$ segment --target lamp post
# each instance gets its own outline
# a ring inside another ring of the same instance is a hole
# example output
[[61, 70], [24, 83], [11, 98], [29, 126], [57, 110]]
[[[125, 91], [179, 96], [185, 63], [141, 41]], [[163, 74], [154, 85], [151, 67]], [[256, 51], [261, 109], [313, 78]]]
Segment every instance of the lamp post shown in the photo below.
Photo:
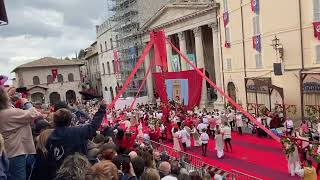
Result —
[[274, 47], [273, 48], [276, 52], [277, 58], [278, 56], [279, 53], [279, 58], [280, 58], [282, 62], [284, 58], [284, 50], [283, 46], [280, 42], [280, 39], [275, 35], [274, 39], [272, 39], [272, 44], [270, 45]]

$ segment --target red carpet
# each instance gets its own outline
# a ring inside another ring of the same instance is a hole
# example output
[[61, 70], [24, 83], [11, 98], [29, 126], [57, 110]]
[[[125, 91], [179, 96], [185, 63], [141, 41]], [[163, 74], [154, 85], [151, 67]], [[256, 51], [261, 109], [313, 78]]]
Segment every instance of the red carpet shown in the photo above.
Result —
[[279, 143], [271, 139], [261, 138], [251, 135], [245, 135], [241, 136], [236, 133], [233, 133], [232, 141], [233, 151], [232, 153], [225, 153], [225, 156], [221, 159], [216, 158], [215, 144], [213, 140], [210, 140], [208, 147], [208, 153], [206, 158], [201, 155], [201, 147], [198, 148], [194, 147], [187, 151], [189, 153], [203, 158], [204, 162], [212, 166], [216, 166], [222, 168], [226, 170], [231, 170], [233, 169], [262, 179], [271, 180], [282, 180], [299, 179], [299, 176], [291, 177], [288, 172], [287, 161]]

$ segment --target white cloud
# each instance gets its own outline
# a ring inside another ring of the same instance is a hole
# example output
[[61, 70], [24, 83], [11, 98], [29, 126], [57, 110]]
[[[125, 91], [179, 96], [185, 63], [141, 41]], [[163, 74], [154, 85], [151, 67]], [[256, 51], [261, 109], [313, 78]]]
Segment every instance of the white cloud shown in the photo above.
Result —
[[5, 2], [9, 20], [9, 25], [0, 27], [0, 74], [9, 75], [11, 79], [15, 76], [9, 73], [17, 66], [42, 57], [50, 56], [59, 58], [69, 56], [75, 57], [75, 53], [81, 49], [89, 46], [95, 39], [95, 25], [101, 23], [106, 15], [106, 1], [96, 0], [89, 1], [83, 0], [49, 0], [45, 1], [41, 0], [11, 0]]

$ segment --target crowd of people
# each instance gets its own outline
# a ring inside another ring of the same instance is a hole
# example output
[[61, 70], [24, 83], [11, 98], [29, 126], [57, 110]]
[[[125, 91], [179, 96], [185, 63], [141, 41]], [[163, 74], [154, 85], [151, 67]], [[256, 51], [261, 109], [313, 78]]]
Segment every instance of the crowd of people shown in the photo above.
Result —
[[94, 101], [84, 104], [73, 102], [57, 102], [49, 108], [45, 108], [39, 104], [33, 104], [26, 99], [17, 95], [14, 89], [0, 88], [0, 151], [1, 155], [0, 164], [0, 179], [19, 180], [32, 179], [37, 180], [65, 179], [90, 180], [119, 179], [123, 180], [130, 179], [154, 180], [161, 179], [223, 179], [220, 175], [210, 172], [201, 173], [197, 171], [188, 171], [180, 161], [171, 157], [165, 152], [159, 152], [151, 146], [151, 142], [172, 142], [174, 151], [188, 151], [192, 146], [200, 148], [203, 156], [207, 156], [208, 142], [214, 142], [217, 158], [223, 158], [225, 152], [232, 153], [232, 131], [236, 131], [242, 136], [244, 123], [242, 114], [231, 109], [209, 111], [202, 109], [187, 110], [178, 102], [173, 101], [165, 104], [142, 104], [133, 109], [126, 107], [120, 110], [113, 109], [109, 110], [105, 102]]

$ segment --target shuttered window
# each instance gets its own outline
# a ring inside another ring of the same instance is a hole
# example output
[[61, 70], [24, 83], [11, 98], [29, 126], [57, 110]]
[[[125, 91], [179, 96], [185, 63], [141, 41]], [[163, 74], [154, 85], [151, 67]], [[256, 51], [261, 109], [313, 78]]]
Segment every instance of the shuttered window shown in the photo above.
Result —
[[228, 0], [224, 0], [223, 2], [224, 8], [224, 12], [227, 12], [228, 10]]
[[313, 0], [313, 7], [314, 21], [320, 21], [320, 0]]
[[263, 68], [262, 60], [262, 56], [261, 53], [257, 53], [259, 54], [255, 54], [256, 69], [260, 69]]
[[319, 64], [320, 64], [320, 45], [316, 46], [316, 63]]
[[232, 62], [231, 58], [226, 58], [226, 61], [225, 70], [231, 71], [232, 69]]
[[230, 32], [230, 28], [228, 27], [226, 28], [225, 29], [225, 37], [226, 35], [225, 39], [226, 37], [226, 42], [231, 43]]

